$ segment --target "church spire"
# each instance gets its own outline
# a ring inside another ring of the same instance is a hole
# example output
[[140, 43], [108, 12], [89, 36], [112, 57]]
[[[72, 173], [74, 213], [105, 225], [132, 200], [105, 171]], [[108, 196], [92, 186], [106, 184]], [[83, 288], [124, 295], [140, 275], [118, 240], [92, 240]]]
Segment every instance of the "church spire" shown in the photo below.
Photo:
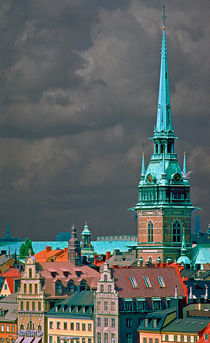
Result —
[[145, 164], [144, 153], [143, 151], [142, 158], [142, 163], [141, 176], [144, 177], [145, 175]]
[[155, 137], [162, 137], [166, 135], [169, 136], [173, 136], [173, 130], [171, 116], [170, 94], [169, 87], [168, 69], [167, 54], [167, 47], [166, 34], [165, 32], [166, 28], [165, 23], [166, 19], [165, 10], [165, 6], [163, 6], [163, 32], [162, 37], [161, 60], [160, 74], [159, 91], [158, 103], [157, 116], [157, 120], [155, 130]]
[[186, 160], [186, 153], [184, 152], [183, 166], [183, 171], [184, 175], [187, 175], [187, 171]]

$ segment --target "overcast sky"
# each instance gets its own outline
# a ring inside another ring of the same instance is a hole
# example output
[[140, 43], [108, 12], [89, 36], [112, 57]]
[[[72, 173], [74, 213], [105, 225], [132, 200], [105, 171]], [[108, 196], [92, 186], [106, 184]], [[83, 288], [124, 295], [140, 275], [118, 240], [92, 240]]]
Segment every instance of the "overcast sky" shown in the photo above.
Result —
[[[87, 220], [94, 237], [104, 234], [136, 234], [135, 218], [126, 210], [137, 203], [137, 186], [140, 178], [141, 156], [144, 147], [147, 165], [152, 151], [152, 143], [147, 138], [153, 135], [157, 104], [160, 59], [162, 0], [1, 0], [0, 5], [0, 219], [1, 237], [5, 234], [7, 219], [13, 235], [34, 239], [54, 239], [56, 233], [69, 230], [74, 219], [79, 232]], [[175, 147], [182, 165], [183, 151], [186, 150], [188, 170], [193, 171], [191, 175], [191, 198], [194, 205], [201, 208], [200, 215], [202, 230], [206, 230], [210, 220], [209, 211], [210, 157], [209, 137], [210, 79], [210, 50], [209, 46], [210, 28], [210, 0], [170, 0], [167, 4], [167, 26], [168, 56], [172, 117], [176, 135], [180, 138]]]

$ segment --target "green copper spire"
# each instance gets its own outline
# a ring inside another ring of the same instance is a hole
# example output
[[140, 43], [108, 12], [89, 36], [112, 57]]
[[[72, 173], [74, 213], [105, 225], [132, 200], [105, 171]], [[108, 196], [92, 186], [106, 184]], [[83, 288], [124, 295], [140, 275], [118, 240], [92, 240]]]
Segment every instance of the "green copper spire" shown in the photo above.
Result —
[[145, 176], [145, 165], [144, 152], [142, 155], [142, 163], [141, 176]]
[[183, 166], [183, 171], [184, 175], [187, 175], [187, 171], [186, 160], [186, 153], [184, 152]]
[[165, 13], [165, 6], [163, 6], [163, 32], [162, 37], [161, 60], [160, 74], [159, 91], [158, 103], [157, 116], [157, 120], [155, 130], [155, 137], [173, 136], [173, 130], [171, 116], [170, 96], [169, 85], [168, 71], [167, 54], [167, 44], [165, 30], [165, 22], [166, 18]]

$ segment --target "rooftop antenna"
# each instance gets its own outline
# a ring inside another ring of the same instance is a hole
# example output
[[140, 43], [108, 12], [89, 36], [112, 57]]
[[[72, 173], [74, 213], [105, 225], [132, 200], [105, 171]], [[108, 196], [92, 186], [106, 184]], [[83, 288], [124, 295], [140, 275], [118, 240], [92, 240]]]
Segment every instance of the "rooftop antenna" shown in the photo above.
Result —
[[165, 29], [166, 25], [166, 19], [167, 17], [165, 13], [166, 13], [166, 9], [165, 11], [166, 7], [167, 6], [163, 5], [163, 14], [162, 18], [163, 22], [163, 29]]

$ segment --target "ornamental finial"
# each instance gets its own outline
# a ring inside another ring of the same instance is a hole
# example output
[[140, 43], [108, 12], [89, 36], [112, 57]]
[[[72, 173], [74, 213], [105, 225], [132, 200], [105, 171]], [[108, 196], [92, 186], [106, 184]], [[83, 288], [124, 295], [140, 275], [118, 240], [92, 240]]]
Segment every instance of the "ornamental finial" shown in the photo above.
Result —
[[165, 4], [163, 7], [163, 14], [162, 18], [163, 22], [163, 29], [165, 29], [166, 25], [166, 20], [167, 16], [164, 14], [166, 13], [165, 8]]

